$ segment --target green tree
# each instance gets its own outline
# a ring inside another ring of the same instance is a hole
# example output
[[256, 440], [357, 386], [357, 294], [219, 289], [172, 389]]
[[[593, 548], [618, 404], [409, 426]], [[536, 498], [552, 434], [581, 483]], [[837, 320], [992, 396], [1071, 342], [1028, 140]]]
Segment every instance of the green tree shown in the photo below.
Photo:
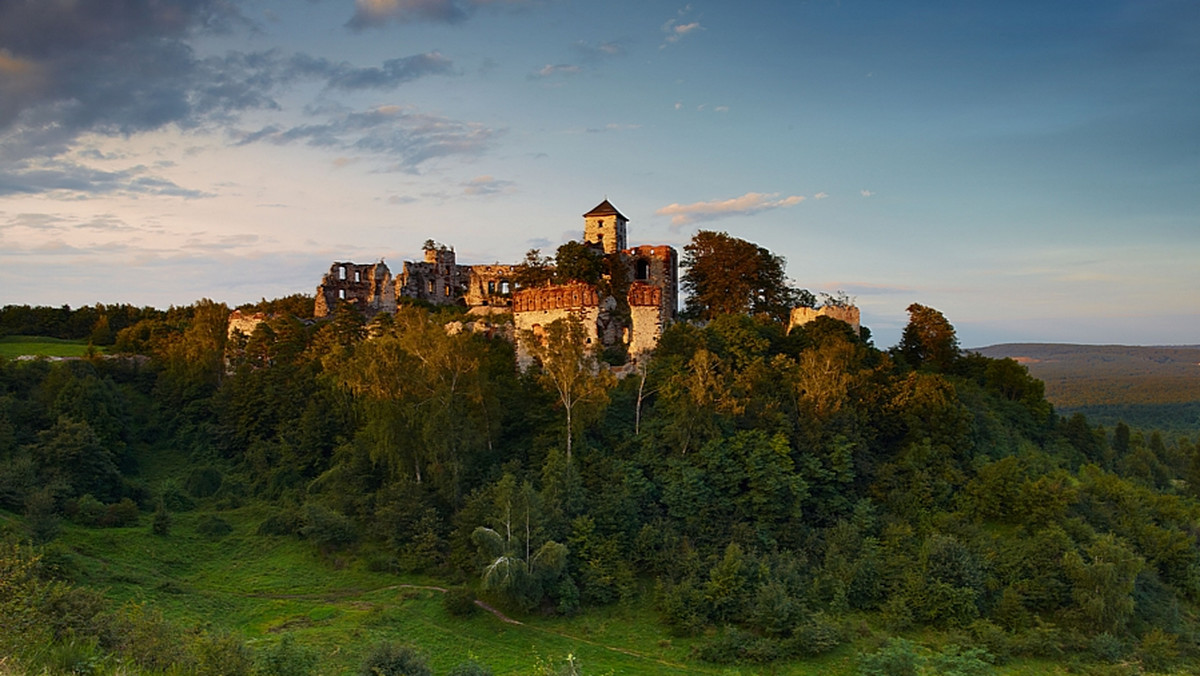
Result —
[[595, 285], [599, 283], [604, 272], [604, 258], [602, 254], [591, 246], [573, 240], [562, 245], [557, 249], [555, 261], [555, 280], [560, 283], [565, 283], [577, 281]]
[[812, 305], [815, 299], [809, 292], [792, 287], [786, 278], [783, 258], [756, 244], [719, 232], [702, 230], [696, 233], [689, 244], [684, 247], [682, 286], [687, 296], [685, 314], [698, 319], [709, 320], [719, 315], [737, 313], [765, 314], [779, 321], [787, 321], [791, 309], [798, 305]]
[[513, 277], [517, 286], [521, 288], [529, 288], [543, 285], [549, 283], [554, 275], [554, 271], [551, 258], [542, 256], [539, 249], [530, 249], [521, 263], [515, 266]]
[[600, 368], [593, 349], [587, 345], [586, 332], [581, 322], [573, 317], [555, 320], [546, 326], [544, 335], [536, 335], [531, 331], [523, 331], [520, 339], [541, 367], [538, 377], [539, 383], [555, 394], [566, 418], [566, 459], [569, 464], [572, 458], [573, 439], [582, 425], [599, 414], [608, 403], [610, 390], [615, 386], [615, 378], [610, 371]]
[[497, 591], [512, 602], [526, 609], [532, 607], [542, 599], [548, 586], [557, 580], [566, 568], [568, 550], [566, 546], [543, 537], [540, 526], [538, 496], [528, 481], [518, 487], [514, 476], [506, 473], [493, 489], [493, 503], [495, 510], [493, 526], [477, 526], [472, 534], [472, 538], [484, 563], [482, 578], [483, 589]]
[[926, 368], [937, 371], [945, 371], [958, 359], [960, 350], [954, 328], [940, 311], [915, 303], [908, 306], [909, 321], [904, 329], [897, 350], [907, 363], [914, 368]]

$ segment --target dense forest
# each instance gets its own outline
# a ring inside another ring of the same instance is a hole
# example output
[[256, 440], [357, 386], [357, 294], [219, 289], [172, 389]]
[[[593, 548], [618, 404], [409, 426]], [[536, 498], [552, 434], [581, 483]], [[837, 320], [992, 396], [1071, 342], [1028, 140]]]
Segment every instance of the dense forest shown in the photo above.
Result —
[[[0, 551], [0, 653], [11, 656], [14, 673], [47, 671], [54, 646], [85, 640], [93, 654], [116, 656], [128, 673], [315, 673], [314, 661], [286, 642], [258, 655], [235, 634], [174, 629], [150, 608], [114, 604], [73, 578], [53, 544], [64, 521], [99, 529], [146, 521], [160, 537], [170, 537], [172, 518], [202, 499], [222, 509], [255, 502], [268, 507], [258, 531], [262, 538], [298, 538], [324, 553], [365, 559], [374, 569], [430, 575], [458, 588], [446, 602], [468, 604], [477, 597], [510, 614], [567, 614], [652, 593], [659, 618], [675, 635], [698, 637], [695, 659], [710, 663], [770, 663], [816, 656], [853, 641], [865, 625], [910, 638], [928, 630], [950, 638], [937, 652], [900, 637], [857, 657], [861, 674], [982, 673], [1022, 655], [1051, 659], [1091, 673], [1132, 673], [1200, 665], [1200, 545], [1200, 447], [1195, 439], [1093, 427], [1083, 416], [1059, 417], [1043, 397], [1043, 385], [1014, 361], [960, 353], [952, 324], [936, 310], [913, 304], [901, 344], [883, 351], [839, 321], [823, 318], [791, 331], [767, 313], [726, 312], [667, 328], [653, 357], [618, 380], [577, 341], [578, 325], [559, 323], [537, 344], [535, 366], [519, 373], [511, 341], [480, 331], [446, 331], [447, 323], [468, 321], [459, 309], [406, 306], [368, 321], [347, 306], [323, 322], [305, 316], [303, 296], [259, 304], [274, 315], [249, 336], [225, 334], [230, 308], [210, 300], [163, 312], [121, 308], [87, 322], [47, 311], [66, 337], [95, 336], [102, 318], [113, 354], [71, 361], [0, 362], [0, 506], [14, 516], [0, 522], [6, 543]], [[383, 646], [363, 659], [363, 673], [429, 673], [405, 646]], [[140, 462], [167, 453], [188, 469], [154, 486], [141, 479]], [[487, 673], [486, 667], [466, 663], [454, 673]]]

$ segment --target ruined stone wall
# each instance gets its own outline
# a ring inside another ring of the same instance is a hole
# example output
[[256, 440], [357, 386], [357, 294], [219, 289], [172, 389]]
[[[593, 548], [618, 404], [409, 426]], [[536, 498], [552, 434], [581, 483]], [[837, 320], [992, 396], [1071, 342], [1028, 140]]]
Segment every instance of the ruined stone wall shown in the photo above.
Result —
[[624, 249], [622, 258], [627, 264], [628, 278], [635, 283], [640, 283], [660, 289], [662, 293], [660, 304], [666, 321], [674, 320], [677, 312], [678, 290], [678, 254], [673, 247], [662, 245], [645, 245]]
[[637, 360], [649, 354], [657, 346], [658, 340], [666, 326], [671, 320], [663, 301], [664, 289], [641, 281], [635, 281], [630, 286], [628, 297], [630, 309], [630, 323], [628, 339], [628, 350], [630, 358]]
[[522, 333], [528, 330], [536, 335], [549, 324], [559, 319], [574, 317], [580, 321], [585, 331], [587, 345], [595, 348], [619, 339], [619, 335], [612, 335], [612, 310], [615, 305], [611, 298], [601, 300], [594, 286], [582, 283], [573, 283], [517, 290], [513, 297], [513, 319], [517, 343], [518, 366], [523, 370], [529, 366], [531, 359], [528, 346], [523, 344]]
[[396, 308], [396, 296], [390, 271], [382, 261], [374, 264], [356, 264], [348, 262], [335, 262], [323, 277], [321, 283], [317, 288], [314, 315], [319, 318], [331, 316], [338, 303], [343, 301], [355, 306], [368, 318], [380, 312], [394, 312]]
[[513, 295], [517, 290], [514, 280], [515, 266], [511, 265], [494, 264], [484, 265], [462, 266], [468, 270], [466, 288], [464, 297], [467, 307], [512, 307]]
[[860, 319], [860, 310], [855, 306], [840, 307], [836, 306], [826, 306], [818, 309], [802, 307], [793, 308], [791, 312], [788, 331], [812, 321], [819, 317], [825, 316], [845, 322], [853, 328], [856, 334], [861, 334]]
[[[438, 305], [456, 304], [462, 299], [466, 280], [469, 275], [469, 266], [460, 266], [454, 263], [453, 251], [449, 251], [449, 256], [436, 256], [434, 262], [419, 262], [405, 261], [403, 271], [397, 277], [395, 283], [395, 296], [400, 297], [407, 297], [419, 299]], [[426, 251], [428, 259], [430, 253], [441, 254], [446, 252], [434, 251]]]
[[236, 332], [240, 332], [247, 337], [253, 334], [258, 325], [273, 318], [272, 316], [262, 312], [244, 313], [239, 310], [234, 310], [230, 315], [227, 328], [227, 337], [232, 338]]

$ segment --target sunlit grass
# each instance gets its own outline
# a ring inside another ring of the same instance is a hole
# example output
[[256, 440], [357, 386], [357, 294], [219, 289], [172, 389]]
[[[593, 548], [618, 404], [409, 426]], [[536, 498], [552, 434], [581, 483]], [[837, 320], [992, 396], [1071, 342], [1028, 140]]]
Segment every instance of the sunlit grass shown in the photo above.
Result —
[[87, 341], [77, 340], [66, 340], [46, 337], [30, 336], [5, 336], [0, 338], [0, 357], [12, 359], [22, 356], [71, 357], [81, 357], [87, 354], [88, 346]]

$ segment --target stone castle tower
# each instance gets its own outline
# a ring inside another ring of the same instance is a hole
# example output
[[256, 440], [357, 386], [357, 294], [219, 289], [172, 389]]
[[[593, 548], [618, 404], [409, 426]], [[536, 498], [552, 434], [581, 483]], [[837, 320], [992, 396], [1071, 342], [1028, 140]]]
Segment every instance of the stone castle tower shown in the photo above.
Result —
[[599, 245], [605, 254], [612, 254], [627, 249], [626, 229], [628, 221], [606, 198], [602, 203], [583, 215], [585, 221], [584, 242]]

